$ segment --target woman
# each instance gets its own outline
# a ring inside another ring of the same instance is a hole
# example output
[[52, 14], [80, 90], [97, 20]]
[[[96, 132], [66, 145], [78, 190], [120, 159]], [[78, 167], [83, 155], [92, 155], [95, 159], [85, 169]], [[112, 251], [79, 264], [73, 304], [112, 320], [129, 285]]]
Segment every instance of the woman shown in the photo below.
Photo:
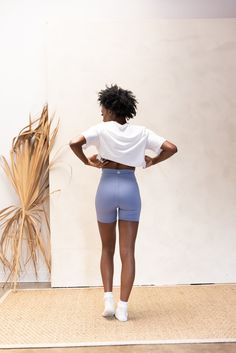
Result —
[[[104, 290], [104, 301], [105, 307], [102, 315], [106, 317], [115, 315], [119, 321], [128, 321], [128, 301], [135, 277], [135, 243], [139, 222], [141, 202], [138, 186], [134, 172], [136, 167], [141, 166], [145, 168], [152, 166], [168, 158], [177, 152], [177, 146], [143, 126], [129, 124], [128, 120], [136, 115], [137, 100], [131, 91], [123, 89], [114, 84], [100, 91], [98, 95], [103, 121], [82, 132], [80, 137], [70, 141], [70, 146], [73, 151], [84, 164], [93, 167], [102, 168], [102, 173], [95, 200], [97, 219], [102, 245], [102, 250], [100, 267]], [[115, 310], [112, 291], [113, 285], [113, 260], [116, 238], [116, 225], [118, 219], [120, 255], [122, 264], [121, 277], [120, 299]], [[99, 153], [88, 158], [82, 150], [92, 145], [96, 146]], [[153, 150], [157, 155], [152, 158], [144, 154], [146, 149]]]

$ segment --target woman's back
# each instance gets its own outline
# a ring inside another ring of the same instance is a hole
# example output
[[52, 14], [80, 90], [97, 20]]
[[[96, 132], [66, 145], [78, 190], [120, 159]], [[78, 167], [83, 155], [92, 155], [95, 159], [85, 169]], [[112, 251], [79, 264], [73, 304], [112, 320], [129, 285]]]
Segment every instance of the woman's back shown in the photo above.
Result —
[[82, 133], [86, 140], [86, 144], [82, 148], [86, 148], [92, 145], [96, 146], [98, 153], [98, 158], [102, 158], [114, 161], [115, 162], [124, 164], [136, 167], [141, 166], [145, 167], [145, 150], [148, 149], [152, 150], [158, 154], [160, 153], [162, 143], [167, 140], [164, 137], [160, 136], [143, 126], [127, 123], [121, 124], [115, 121], [100, 122]]

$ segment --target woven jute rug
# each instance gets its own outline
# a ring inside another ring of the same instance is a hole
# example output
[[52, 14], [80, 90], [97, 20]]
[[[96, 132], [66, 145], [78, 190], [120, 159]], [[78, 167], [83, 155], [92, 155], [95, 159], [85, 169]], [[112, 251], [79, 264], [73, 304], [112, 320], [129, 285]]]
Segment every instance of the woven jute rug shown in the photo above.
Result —
[[[0, 300], [0, 348], [47, 347], [65, 347], [111, 345], [188, 343], [223, 342], [236, 342], [236, 284], [223, 284], [221, 285], [203, 285], [197, 286], [189, 285], [167, 286], [134, 286], [131, 293], [128, 306], [129, 318], [128, 322], [120, 322], [114, 317], [109, 319], [102, 317], [103, 303], [103, 287], [75, 288], [19, 289], [15, 292], [9, 290]], [[119, 300], [119, 288], [115, 287], [113, 291], [115, 300]]]

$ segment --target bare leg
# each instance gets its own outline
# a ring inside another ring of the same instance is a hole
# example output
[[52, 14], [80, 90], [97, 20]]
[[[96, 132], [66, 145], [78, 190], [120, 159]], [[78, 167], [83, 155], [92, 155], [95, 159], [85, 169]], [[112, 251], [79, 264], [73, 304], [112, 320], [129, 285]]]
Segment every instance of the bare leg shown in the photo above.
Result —
[[119, 235], [120, 255], [122, 264], [121, 277], [120, 300], [124, 301], [128, 301], [130, 293], [131, 292], [135, 276], [135, 243], [139, 222], [119, 220]]
[[102, 251], [100, 265], [101, 272], [104, 289], [104, 292], [112, 292], [113, 285], [113, 281], [114, 265], [113, 260], [115, 248], [116, 238], [116, 221], [112, 223], [104, 223], [98, 222], [98, 225], [102, 243]]

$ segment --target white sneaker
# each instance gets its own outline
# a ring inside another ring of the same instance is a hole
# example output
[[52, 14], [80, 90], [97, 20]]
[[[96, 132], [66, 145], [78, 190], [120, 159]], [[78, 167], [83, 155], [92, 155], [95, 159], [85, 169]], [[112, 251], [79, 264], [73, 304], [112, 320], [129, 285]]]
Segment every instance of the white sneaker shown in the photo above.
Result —
[[115, 312], [114, 304], [113, 299], [111, 300], [108, 299], [104, 300], [105, 307], [103, 312], [102, 315], [104, 317], [110, 317], [114, 316]]
[[128, 313], [126, 308], [120, 307], [118, 306], [120, 305], [118, 305], [115, 312], [115, 317], [120, 321], [127, 321], [128, 319]]

